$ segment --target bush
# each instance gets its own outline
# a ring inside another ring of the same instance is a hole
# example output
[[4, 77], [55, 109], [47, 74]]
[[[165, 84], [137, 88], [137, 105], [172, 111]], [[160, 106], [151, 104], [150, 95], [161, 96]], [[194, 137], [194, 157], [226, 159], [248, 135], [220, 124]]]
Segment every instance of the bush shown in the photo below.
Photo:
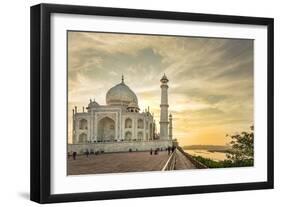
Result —
[[234, 162], [230, 160], [217, 161], [207, 158], [206, 158], [199, 156], [192, 156], [193, 158], [203, 164], [209, 168], [223, 168], [236, 167], [240, 167], [253, 166], [253, 160], [245, 160], [238, 162]]

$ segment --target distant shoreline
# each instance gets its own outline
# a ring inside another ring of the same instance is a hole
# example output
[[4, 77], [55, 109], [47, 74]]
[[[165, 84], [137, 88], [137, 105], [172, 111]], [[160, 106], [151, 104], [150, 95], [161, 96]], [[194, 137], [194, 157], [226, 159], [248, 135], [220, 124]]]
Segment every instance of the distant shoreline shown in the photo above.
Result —
[[213, 152], [226, 153], [227, 153], [231, 152], [230, 148], [229, 150], [221, 150], [217, 149], [219, 150], [208, 150], [206, 151]]
[[226, 145], [190, 145], [188, 146], [183, 146], [182, 149], [187, 150], [206, 150], [210, 152], [216, 152], [227, 153], [231, 151], [231, 147]]

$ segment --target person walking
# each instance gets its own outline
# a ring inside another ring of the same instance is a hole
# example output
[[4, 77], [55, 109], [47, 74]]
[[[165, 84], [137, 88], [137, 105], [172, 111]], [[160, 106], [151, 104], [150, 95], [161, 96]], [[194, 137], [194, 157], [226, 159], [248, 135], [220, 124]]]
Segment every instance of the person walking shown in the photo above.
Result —
[[73, 160], [77, 160], [76, 159], [77, 152], [75, 150], [72, 155], [73, 156]]

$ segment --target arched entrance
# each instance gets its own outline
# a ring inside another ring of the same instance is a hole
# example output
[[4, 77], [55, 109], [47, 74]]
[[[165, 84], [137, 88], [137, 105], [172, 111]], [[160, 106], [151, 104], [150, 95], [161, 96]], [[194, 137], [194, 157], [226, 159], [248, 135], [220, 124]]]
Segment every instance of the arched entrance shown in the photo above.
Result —
[[105, 117], [101, 119], [98, 124], [98, 141], [114, 141], [115, 137], [115, 121], [108, 117]]
[[144, 127], [144, 121], [142, 119], [138, 119], [138, 127], [139, 129], [143, 129]]
[[132, 119], [128, 118], [125, 120], [125, 128], [132, 128]]
[[79, 129], [86, 130], [87, 128], [87, 120], [85, 119], [81, 119], [79, 122]]
[[141, 140], [143, 140], [143, 133], [142, 132], [138, 132], [138, 136], [137, 134], [138, 138], [139, 142]]
[[87, 139], [87, 134], [83, 133], [79, 135], [78, 143], [86, 143]]
[[125, 140], [127, 141], [131, 141], [132, 137], [132, 133], [129, 131], [128, 130], [125, 134]]

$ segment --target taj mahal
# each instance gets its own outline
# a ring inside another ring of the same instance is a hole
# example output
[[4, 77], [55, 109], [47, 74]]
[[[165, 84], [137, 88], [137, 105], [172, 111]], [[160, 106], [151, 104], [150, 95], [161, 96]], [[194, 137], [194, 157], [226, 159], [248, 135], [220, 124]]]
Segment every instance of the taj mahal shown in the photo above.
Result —
[[165, 74], [160, 80], [161, 99], [160, 108], [160, 133], [157, 133], [154, 115], [149, 108], [149, 107], [141, 112], [138, 103], [138, 97], [125, 83], [123, 75], [120, 83], [110, 88], [106, 94], [106, 105], [101, 105], [95, 100], [90, 100], [90, 101], [87, 107], [83, 107], [81, 112], [77, 110], [76, 105], [72, 112], [72, 143], [68, 145], [68, 152], [76, 151], [78, 153], [82, 153], [86, 151], [94, 152], [98, 151], [107, 152], [145, 151], [158, 148], [163, 149], [173, 145], [173, 137], [172, 114], [168, 113], [169, 104], [168, 103], [168, 83], [169, 81]]

